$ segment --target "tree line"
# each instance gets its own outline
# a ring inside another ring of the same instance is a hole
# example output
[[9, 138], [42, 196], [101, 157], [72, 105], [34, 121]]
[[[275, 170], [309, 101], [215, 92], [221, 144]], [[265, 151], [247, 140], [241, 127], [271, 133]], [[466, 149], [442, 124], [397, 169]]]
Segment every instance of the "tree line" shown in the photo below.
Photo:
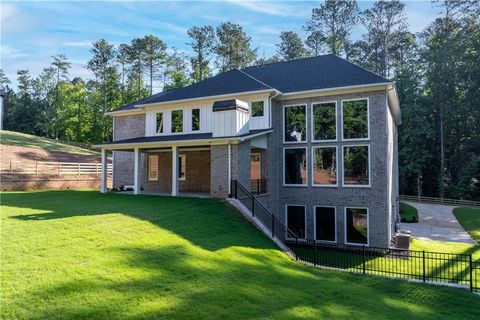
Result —
[[[420, 33], [410, 33], [404, 10], [405, 4], [399, 0], [374, 2], [370, 8], [361, 11], [356, 1], [326, 0], [312, 10], [312, 14], [303, 27], [303, 34], [282, 30], [276, 46], [276, 53], [269, 58], [259, 55], [259, 48], [252, 48], [252, 38], [237, 24], [226, 22], [216, 26], [194, 26], [187, 30], [189, 55], [170, 47], [156, 35], [147, 35], [116, 46], [103, 39], [92, 42], [91, 57], [86, 66], [93, 76], [90, 80], [70, 76], [71, 64], [64, 54], [52, 56], [52, 62], [34, 79], [27, 69], [17, 71], [18, 89], [11, 88], [9, 80], [0, 69], [0, 83], [6, 89], [4, 125], [6, 129], [66, 140], [96, 143], [111, 140], [112, 123], [106, 112], [151, 95], [159, 82], [164, 90], [179, 88], [231, 69], [330, 53], [335, 54], [392, 80], [396, 81], [402, 111], [403, 123], [399, 128], [400, 193], [471, 199], [480, 199], [480, 3], [474, 0], [434, 1], [436, 8], [442, 13]], [[365, 31], [360, 39], [352, 40], [352, 32], [360, 26]]]

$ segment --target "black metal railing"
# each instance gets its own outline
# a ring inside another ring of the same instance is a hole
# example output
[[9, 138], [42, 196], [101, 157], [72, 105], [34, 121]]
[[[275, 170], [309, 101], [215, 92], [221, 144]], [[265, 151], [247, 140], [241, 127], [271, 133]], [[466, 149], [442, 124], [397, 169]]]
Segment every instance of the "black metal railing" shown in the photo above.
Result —
[[234, 180], [231, 187], [231, 197], [235, 198], [248, 208], [253, 216], [270, 232], [272, 237], [277, 239], [289, 249], [297, 260], [311, 265], [345, 270], [359, 273], [377, 275], [395, 278], [410, 279], [424, 282], [453, 284], [467, 287], [473, 292], [480, 292], [480, 261], [472, 261], [472, 254], [457, 254], [365, 246], [359, 246], [320, 242], [313, 239], [299, 238], [259, 201], [253, 193]]
[[257, 195], [267, 193], [267, 180], [265, 179], [251, 179], [250, 182], [250, 192]]

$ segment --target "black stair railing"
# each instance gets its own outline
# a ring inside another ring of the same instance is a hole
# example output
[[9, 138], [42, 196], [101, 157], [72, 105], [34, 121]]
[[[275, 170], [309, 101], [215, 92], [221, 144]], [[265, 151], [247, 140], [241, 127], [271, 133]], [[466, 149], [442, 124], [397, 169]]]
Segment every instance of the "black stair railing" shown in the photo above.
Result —
[[395, 278], [410, 279], [425, 282], [456, 284], [469, 288], [473, 292], [480, 292], [480, 261], [472, 259], [472, 254], [458, 254], [386, 248], [358, 245], [351, 245], [335, 243], [328, 243], [311, 239], [303, 238], [291, 230], [257, 199], [253, 193], [235, 180], [232, 180], [230, 197], [237, 199], [250, 211], [252, 216], [268, 230], [272, 238], [276, 238], [293, 253], [296, 260], [313, 265], [340, 269], [365, 274], [377, 275]]

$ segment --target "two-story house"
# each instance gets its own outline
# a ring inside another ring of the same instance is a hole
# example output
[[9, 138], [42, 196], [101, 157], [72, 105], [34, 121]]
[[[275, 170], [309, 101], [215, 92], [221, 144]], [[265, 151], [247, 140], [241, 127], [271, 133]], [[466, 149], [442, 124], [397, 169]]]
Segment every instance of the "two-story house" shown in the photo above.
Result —
[[[397, 127], [401, 122], [399, 104], [394, 83], [382, 77], [334, 55], [320, 56], [231, 70], [183, 88], [168, 90], [120, 108], [109, 113], [113, 118], [114, 142], [99, 145], [105, 164], [107, 152], [113, 151], [113, 186], [133, 185], [134, 194], [147, 193], [169, 194], [173, 196], [202, 194], [214, 197], [228, 197], [233, 180], [246, 187], [254, 189], [259, 200], [297, 235], [320, 241], [385, 247], [390, 244], [398, 208]], [[102, 174], [102, 192], [106, 192], [106, 172]]]

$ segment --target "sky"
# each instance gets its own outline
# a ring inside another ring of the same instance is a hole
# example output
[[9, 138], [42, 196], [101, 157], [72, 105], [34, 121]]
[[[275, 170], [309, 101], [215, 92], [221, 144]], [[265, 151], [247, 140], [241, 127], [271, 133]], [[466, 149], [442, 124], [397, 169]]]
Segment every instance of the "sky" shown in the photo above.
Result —
[[[312, 8], [317, 7], [321, 1], [137, 1], [8, 1], [2, 0], [0, 4], [1, 29], [0, 48], [1, 68], [16, 87], [16, 72], [20, 69], [29, 69], [34, 77], [51, 63], [51, 56], [61, 53], [65, 54], [72, 64], [70, 76], [79, 76], [83, 78], [91, 78], [92, 74], [84, 67], [91, 56], [89, 50], [93, 41], [103, 38], [114, 44], [129, 43], [133, 38], [151, 34], [159, 36], [170, 48], [174, 47], [189, 55], [187, 29], [192, 26], [211, 25], [215, 26], [227, 21], [241, 25], [246, 33], [252, 37], [252, 46], [258, 49], [259, 56], [269, 57], [275, 53], [281, 31], [295, 31], [305, 38], [305, 33], [302, 28], [310, 17]], [[430, 1], [405, 1], [405, 11], [411, 32], [419, 32], [439, 15], [440, 9], [432, 5]], [[372, 6], [373, 1], [358, 1], [361, 10]], [[357, 28], [351, 36], [355, 39], [360, 38], [364, 30]]]

